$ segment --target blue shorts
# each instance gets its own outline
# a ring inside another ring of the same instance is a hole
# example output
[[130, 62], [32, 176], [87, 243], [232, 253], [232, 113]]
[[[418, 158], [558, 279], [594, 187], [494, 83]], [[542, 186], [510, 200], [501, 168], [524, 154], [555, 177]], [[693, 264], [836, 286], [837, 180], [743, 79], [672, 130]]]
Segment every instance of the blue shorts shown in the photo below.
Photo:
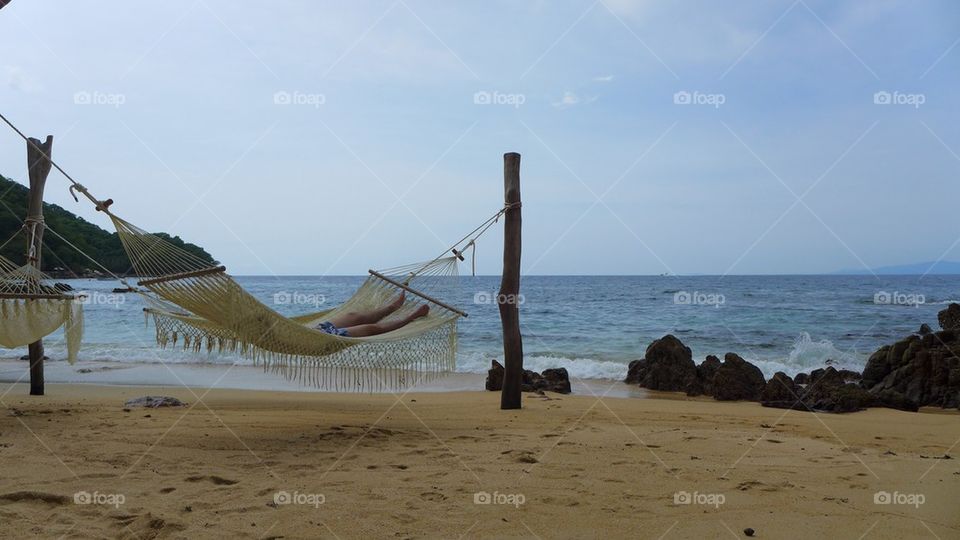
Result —
[[345, 329], [336, 327], [335, 325], [329, 322], [321, 322], [317, 327], [317, 329], [328, 334], [346, 337], [349, 337], [348, 331]]

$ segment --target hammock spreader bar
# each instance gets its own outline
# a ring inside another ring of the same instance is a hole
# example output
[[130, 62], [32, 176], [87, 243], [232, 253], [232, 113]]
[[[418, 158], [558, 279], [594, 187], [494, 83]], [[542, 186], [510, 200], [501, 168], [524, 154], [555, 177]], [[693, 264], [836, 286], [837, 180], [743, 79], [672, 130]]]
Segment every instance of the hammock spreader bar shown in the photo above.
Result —
[[465, 312], [449, 305], [426, 294], [420, 292], [406, 285], [396, 281], [374, 270], [370, 269], [368, 271], [371, 275], [413, 294], [425, 300], [464, 317], [469, 315]]

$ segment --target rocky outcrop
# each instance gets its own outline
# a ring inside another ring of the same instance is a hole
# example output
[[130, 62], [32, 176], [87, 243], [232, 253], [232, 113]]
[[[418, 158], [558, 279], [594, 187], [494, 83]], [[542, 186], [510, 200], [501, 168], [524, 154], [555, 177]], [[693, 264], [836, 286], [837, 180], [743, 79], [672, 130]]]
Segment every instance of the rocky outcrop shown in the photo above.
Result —
[[681, 391], [690, 396], [709, 395], [719, 400], [758, 400], [765, 383], [762, 372], [755, 366], [733, 353], [728, 353], [722, 363], [716, 356], [709, 356], [698, 366], [693, 362], [691, 350], [676, 337], [670, 334], [654, 341], [648, 347], [643, 359], [631, 362], [625, 382], [660, 391]]
[[547, 391], [565, 394], [571, 393], [571, 386], [568, 373], [565, 368], [554, 368], [545, 370], [539, 374], [530, 370], [524, 370], [523, 385], [524, 391]]
[[712, 382], [712, 394], [715, 399], [723, 401], [740, 400], [758, 401], [766, 383], [763, 375], [760, 369], [746, 361], [735, 353], [727, 353], [724, 357], [724, 362], [717, 369]]
[[760, 395], [760, 401], [762, 405], [770, 407], [783, 408], [795, 408], [800, 400], [802, 390], [795, 382], [795, 381], [783, 372], [777, 372], [766, 384]]
[[761, 395], [761, 404], [768, 407], [841, 413], [858, 411], [877, 403], [876, 398], [856, 384], [845, 381], [848, 376], [832, 367], [815, 370], [802, 378], [807, 382], [802, 386], [780, 371], [768, 382]]
[[[521, 388], [523, 392], [540, 392], [547, 391], [565, 394], [571, 393], [571, 386], [568, 371], [564, 368], [545, 369], [541, 374], [530, 370], [524, 370]], [[498, 391], [502, 390], [504, 378], [504, 366], [494, 359], [491, 368], [488, 372], [485, 384], [486, 391]]]
[[903, 400], [908, 404], [920, 406], [937, 406], [945, 408], [960, 408], [960, 336], [960, 331], [946, 327], [957, 322], [955, 318], [960, 307], [952, 303], [949, 308], [941, 312], [939, 317], [941, 325], [946, 325], [943, 331], [922, 335], [912, 335], [891, 345], [882, 346], [870, 357], [864, 370], [861, 386], [874, 395], [892, 396], [895, 402]]
[[808, 410], [831, 412], [855, 412], [875, 404], [876, 400], [872, 395], [856, 384], [846, 382], [842, 373], [831, 366], [826, 368], [813, 371], [801, 397], [803, 406]]
[[695, 383], [689, 386], [686, 391], [688, 396], [709, 395], [713, 395], [713, 379], [717, 370], [721, 364], [720, 360], [714, 355], [708, 355], [702, 363], [696, 367], [696, 379]]
[[937, 406], [945, 408], [960, 408], [960, 304], [951, 304], [937, 315], [942, 331], [910, 336], [893, 344], [881, 347], [869, 358], [860, 384], [885, 405], [906, 410], [921, 406]]
[[498, 391], [502, 390], [504, 377], [504, 367], [495, 359], [493, 359], [491, 367], [488, 371], [485, 383], [485, 389], [489, 391]]
[[638, 384], [642, 387], [660, 391], [685, 391], [696, 386], [697, 380], [697, 368], [692, 359], [691, 350], [687, 347], [676, 337], [668, 334], [662, 338], [655, 340], [648, 346], [644, 358], [630, 363], [625, 383]]
[[955, 330], [960, 331], [960, 304], [952, 303], [938, 314], [938, 322], [943, 330]]

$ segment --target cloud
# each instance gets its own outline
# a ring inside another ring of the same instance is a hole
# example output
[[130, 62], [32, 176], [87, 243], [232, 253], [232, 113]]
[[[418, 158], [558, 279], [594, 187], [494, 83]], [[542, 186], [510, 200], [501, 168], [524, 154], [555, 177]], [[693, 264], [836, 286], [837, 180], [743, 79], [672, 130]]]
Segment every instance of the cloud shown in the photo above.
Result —
[[580, 97], [573, 92], [565, 91], [564, 94], [560, 100], [552, 103], [553, 106], [559, 108], [568, 108], [578, 104], [582, 101]]
[[614, 75], [608, 75], [604, 76], [598, 76], [593, 78], [593, 81], [600, 82], [610, 82], [614, 79]]
[[565, 91], [562, 97], [557, 101], [551, 103], [552, 106], [561, 109], [565, 109], [581, 104], [588, 104], [597, 100], [599, 96], [591, 96], [583, 97], [571, 91]]
[[40, 90], [41, 88], [39, 84], [24, 73], [20, 67], [6, 65], [0, 67], [0, 85], [16, 91], [27, 93], [32, 93]]

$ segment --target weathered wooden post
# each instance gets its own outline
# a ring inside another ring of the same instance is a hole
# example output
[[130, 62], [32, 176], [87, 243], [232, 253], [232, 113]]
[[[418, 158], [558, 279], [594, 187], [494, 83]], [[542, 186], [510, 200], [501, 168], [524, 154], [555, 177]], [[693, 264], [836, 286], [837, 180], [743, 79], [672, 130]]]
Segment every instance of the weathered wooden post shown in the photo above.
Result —
[[523, 369], [523, 354], [518, 305], [520, 281], [521, 235], [520, 154], [511, 152], [504, 155], [505, 214], [503, 268], [500, 290], [497, 299], [502, 325], [504, 348], [504, 378], [501, 396], [501, 409], [520, 409], [522, 405], [521, 392]]
[[[30, 137], [27, 142], [27, 155], [30, 186], [28, 208], [25, 224], [27, 228], [27, 262], [38, 270], [41, 270], [42, 241], [44, 231], [43, 202], [45, 183], [51, 168], [51, 157], [53, 137], [48, 134], [45, 143]], [[44, 349], [42, 339], [29, 345], [30, 395], [44, 395]]]

